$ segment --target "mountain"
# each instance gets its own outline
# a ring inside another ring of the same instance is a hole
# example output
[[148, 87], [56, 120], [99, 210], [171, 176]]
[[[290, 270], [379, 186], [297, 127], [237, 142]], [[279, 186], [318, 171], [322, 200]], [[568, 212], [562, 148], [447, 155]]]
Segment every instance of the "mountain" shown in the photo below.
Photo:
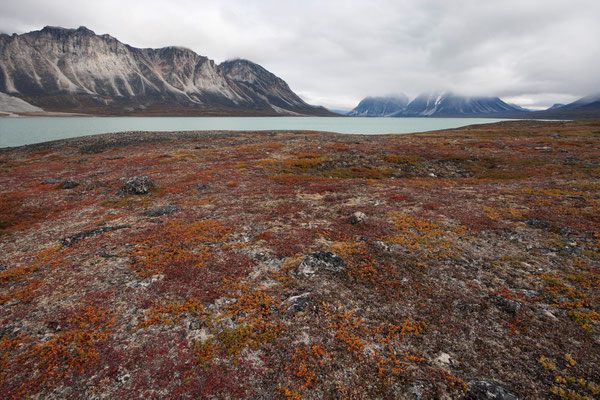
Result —
[[87, 28], [69, 29], [57, 27], [46, 27], [41, 30], [19, 35], [0, 35], [0, 91], [16, 97], [49, 111], [80, 112], [99, 114], [222, 115], [332, 115], [326, 109], [309, 105], [300, 99], [285, 82], [258, 65], [244, 60], [237, 60], [217, 65], [213, 61], [186, 48], [168, 47], [157, 49], [140, 49], [122, 43], [110, 35], [97, 35]]
[[555, 105], [547, 110], [530, 113], [532, 118], [545, 119], [563, 119], [567, 120], [588, 119], [600, 119], [600, 93], [584, 97], [574, 102], [564, 105]]
[[241, 59], [235, 59], [237, 60], [225, 61], [218, 66], [227, 76], [249, 92], [254, 93], [277, 111], [284, 113], [292, 111], [299, 114], [310, 114], [321, 113], [326, 114], [327, 110], [321, 107], [317, 108], [306, 103], [290, 89], [287, 83], [261, 66], [250, 61]]
[[510, 105], [495, 97], [469, 97], [461, 96], [450, 93], [424, 93], [409, 102], [405, 95], [394, 97], [368, 97], [362, 100], [357, 107], [348, 114], [355, 116], [400, 117], [474, 117], [503, 116], [522, 113], [529, 111], [518, 106]]
[[557, 109], [562, 107], [566, 104], [563, 104], [557, 103], [553, 105], [546, 110], [547, 111], [549, 111]]
[[469, 97], [461, 96], [450, 93], [429, 93], [420, 95], [409, 103], [406, 109], [393, 115], [395, 117], [471, 117], [500, 116], [512, 113], [522, 113], [523, 111], [516, 107], [508, 104], [496, 97]]
[[364, 99], [351, 111], [346, 115], [365, 117], [386, 117], [402, 111], [406, 108], [409, 102], [409, 98], [406, 95], [402, 94], [401, 95], [384, 97], [368, 97]]

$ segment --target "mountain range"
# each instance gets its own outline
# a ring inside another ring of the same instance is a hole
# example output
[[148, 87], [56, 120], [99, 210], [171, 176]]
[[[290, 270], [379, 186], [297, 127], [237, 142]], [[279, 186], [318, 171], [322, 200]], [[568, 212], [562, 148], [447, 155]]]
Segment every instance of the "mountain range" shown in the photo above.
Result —
[[522, 108], [508, 104], [496, 97], [469, 97], [461, 96], [451, 93], [424, 93], [410, 101], [406, 95], [383, 97], [368, 97], [362, 100], [356, 108], [347, 115], [356, 116], [389, 117], [461, 117], [484, 116], [500, 116], [525, 112]]
[[346, 115], [354, 116], [377, 117], [484, 117], [511, 118], [544, 119], [600, 119], [600, 95], [586, 97], [566, 105], [556, 104], [544, 111], [530, 111], [519, 106], [506, 103], [497, 97], [474, 97], [462, 96], [451, 93], [426, 93], [418, 96], [410, 102], [405, 94], [400, 95], [383, 97], [366, 97], [351, 111]]
[[[18, 35], [0, 34], [0, 112], [24, 113], [62, 112], [107, 115], [298, 115], [329, 116], [338, 115], [322, 107], [309, 105], [291, 90], [286, 82], [261, 66], [250, 61], [241, 59], [230, 60], [219, 64], [186, 48], [172, 46], [157, 49], [132, 47], [107, 34], [99, 35], [84, 27], [73, 29], [47, 26], [41, 30]], [[424, 93], [411, 100], [405, 95], [365, 98], [347, 115], [371, 117], [487, 117], [545, 119], [600, 119], [600, 94], [586, 97], [567, 105], [557, 104], [544, 111], [531, 111], [506, 103], [497, 97], [470, 97], [449, 93]]]
[[151, 48], [140, 49], [122, 43], [110, 35], [97, 35], [87, 28], [69, 29], [57, 27], [46, 27], [41, 30], [18, 35], [0, 34], [0, 92], [4, 93], [4, 101], [8, 102], [6, 95], [11, 97], [11, 105], [23, 101], [47, 111], [120, 115], [124, 114], [201, 115], [334, 115], [324, 108], [307, 104], [291, 90], [285, 81], [251, 61], [238, 59], [217, 64], [212, 60], [189, 49], [179, 47]]

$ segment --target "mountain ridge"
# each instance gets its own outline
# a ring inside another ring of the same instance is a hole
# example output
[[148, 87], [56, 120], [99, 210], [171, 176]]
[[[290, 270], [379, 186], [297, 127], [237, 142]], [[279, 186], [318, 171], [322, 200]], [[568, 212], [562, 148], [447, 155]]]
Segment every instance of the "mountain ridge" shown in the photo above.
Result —
[[48, 26], [40, 30], [18, 35], [0, 34], [0, 51], [4, 56], [0, 61], [0, 91], [50, 111], [71, 112], [85, 112], [93, 114], [238, 115], [334, 115], [322, 107], [311, 106], [298, 97], [283, 80], [258, 65], [248, 61], [244, 66], [249, 74], [263, 77], [262, 92], [256, 92], [252, 86], [233, 76], [228, 76], [226, 69], [210, 59], [184, 47], [170, 46], [159, 48], [137, 48], [123, 43], [108, 34], [98, 35], [84, 26], [75, 29]]

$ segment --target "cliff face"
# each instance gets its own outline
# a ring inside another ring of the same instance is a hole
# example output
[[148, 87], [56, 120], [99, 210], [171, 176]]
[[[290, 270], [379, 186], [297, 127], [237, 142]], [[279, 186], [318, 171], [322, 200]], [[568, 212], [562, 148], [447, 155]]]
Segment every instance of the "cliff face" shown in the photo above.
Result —
[[[19, 35], [0, 35], [0, 52], [4, 55], [0, 62], [0, 91], [19, 97], [33, 104], [55, 111], [79, 111], [105, 113], [148, 112], [170, 111], [176, 113], [256, 113], [269, 115], [324, 112], [319, 108], [308, 105], [292, 92], [284, 81], [255, 64], [250, 63], [263, 75], [273, 77], [269, 80], [262, 80], [261, 92], [256, 92], [253, 86], [238, 81], [227, 75], [227, 69], [221, 68], [211, 60], [188, 49], [175, 47], [168, 47], [157, 49], [140, 49], [126, 45], [109, 35], [97, 35], [87, 28], [71, 29], [47, 27], [41, 30]], [[271, 93], [267, 97], [263, 92]]]

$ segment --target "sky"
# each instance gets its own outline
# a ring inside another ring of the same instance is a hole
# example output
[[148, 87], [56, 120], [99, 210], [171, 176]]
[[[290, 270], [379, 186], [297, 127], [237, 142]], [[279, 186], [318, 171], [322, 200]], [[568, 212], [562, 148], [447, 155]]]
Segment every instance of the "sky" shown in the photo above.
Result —
[[370, 0], [366, 1], [290, 0], [164, 0], [112, 0], [94, 1], [72, 0], [0, 0], [0, 33], [18, 34], [41, 29], [47, 25], [74, 28], [84, 25], [98, 34], [107, 33], [125, 43], [137, 47], [183, 46], [219, 62], [234, 58], [246, 58], [261, 65], [286, 81], [294, 91], [309, 103], [341, 110], [352, 109], [364, 97], [404, 93], [413, 98], [423, 92], [451, 91], [463, 95], [497, 96], [510, 103], [533, 109], [544, 109], [556, 103], [567, 103], [584, 96], [600, 92], [600, 0]]

